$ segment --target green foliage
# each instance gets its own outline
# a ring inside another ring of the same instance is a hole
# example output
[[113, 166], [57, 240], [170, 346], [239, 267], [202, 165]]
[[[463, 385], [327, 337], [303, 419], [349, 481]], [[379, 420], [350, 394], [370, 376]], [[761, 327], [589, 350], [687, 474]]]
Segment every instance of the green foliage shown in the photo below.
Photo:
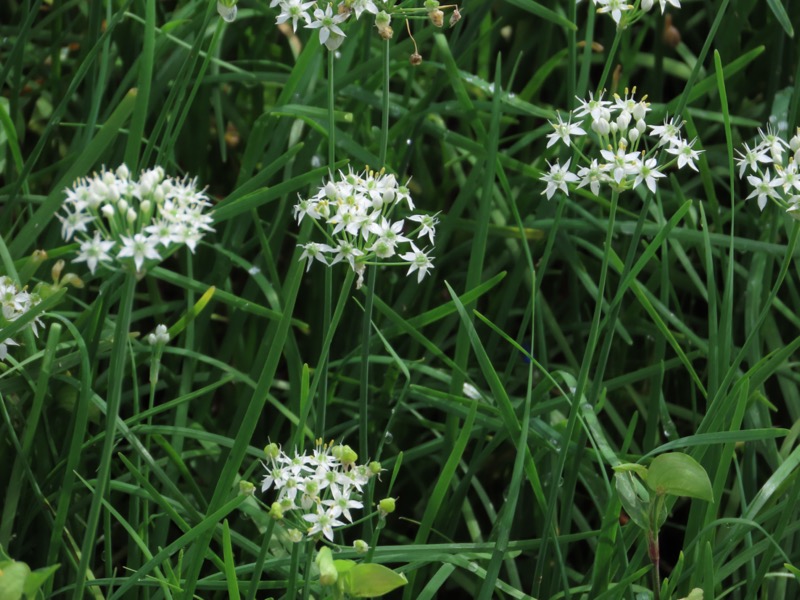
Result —
[[[139, 598], [385, 597], [390, 598], [687, 598], [793, 598], [800, 588], [800, 411], [799, 224], [774, 206], [759, 210], [746, 179], [738, 179], [738, 151], [770, 124], [790, 138], [800, 123], [798, 12], [788, 0], [687, 1], [652, 10], [621, 30], [591, 2], [471, 0], [453, 27], [432, 24], [422, 2], [393, 4], [392, 40], [382, 39], [369, 12], [345, 23], [347, 36], [333, 57], [319, 42], [318, 30], [274, 24], [280, 10], [261, 0], [240, 1], [233, 22], [220, 20], [215, 0], [55, 2], [9, 0], [0, 7], [0, 273], [43, 298], [30, 312], [0, 327], [0, 344], [14, 340], [0, 366], [0, 542], [17, 561], [3, 556], [0, 597]], [[135, 282], [127, 272], [90, 272], [61, 234], [65, 191], [77, 178], [125, 162], [134, 173], [160, 164], [171, 175], [196, 177], [213, 201], [214, 227], [192, 253], [182, 248]], [[367, 168], [390, 171], [407, 184], [418, 210], [438, 217], [432, 269], [422, 282], [402, 268], [367, 268], [363, 287], [344, 265], [305, 267], [298, 244], [323, 237], [307, 219], [298, 227], [292, 207], [320, 187], [329, 171]], [[641, 187], [619, 194], [573, 186], [547, 200], [541, 174], [589, 149], [547, 145], [553, 119], [606, 88], [605, 99], [633, 87], [649, 101], [654, 125], [679, 114], [686, 137], [697, 137], [697, 169], [666, 170], [654, 196]], [[318, 437], [348, 445], [363, 465], [377, 460], [379, 473], [362, 491], [363, 512], [325, 544], [337, 582], [323, 587], [314, 556], [319, 543], [299, 542], [273, 490], [261, 493], [265, 444], [310, 450]], [[147, 339], [159, 324], [166, 324], [171, 341], [152, 346]]]

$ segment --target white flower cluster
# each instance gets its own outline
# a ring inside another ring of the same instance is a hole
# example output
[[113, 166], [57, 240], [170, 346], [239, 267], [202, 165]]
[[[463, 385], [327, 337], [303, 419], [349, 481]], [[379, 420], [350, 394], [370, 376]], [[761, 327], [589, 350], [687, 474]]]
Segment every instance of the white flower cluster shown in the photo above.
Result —
[[741, 150], [737, 150], [738, 157], [737, 162], [740, 180], [747, 173], [747, 181], [753, 189], [746, 199], [756, 198], [759, 208], [763, 211], [769, 199], [775, 202], [795, 218], [800, 219], [800, 174], [797, 163], [800, 158], [800, 127], [788, 142], [783, 139], [769, 126], [766, 133], [759, 129], [760, 141], [751, 149], [746, 142]]
[[[613, 19], [618, 26], [621, 24], [623, 13], [627, 13], [628, 17], [628, 23], [634, 22], [654, 7], [656, 0], [636, 0], [632, 5], [623, 0], [591, 0], [594, 5], [599, 7], [596, 12], [603, 14], [610, 13]], [[657, 0], [663, 15], [668, 4], [676, 8], [681, 8], [680, 0]]]
[[132, 179], [126, 166], [122, 165], [113, 172], [105, 169], [89, 178], [82, 178], [66, 191], [64, 214], [57, 215], [62, 224], [62, 236], [68, 241], [75, 237], [80, 240], [80, 250], [74, 262], [85, 261], [93, 274], [99, 263], [111, 262], [114, 258], [123, 263], [132, 263], [140, 276], [150, 266], [163, 258], [158, 249], [169, 255], [178, 245], [186, 244], [193, 253], [197, 244], [207, 231], [213, 231], [211, 216], [204, 211], [211, 205], [204, 191], [196, 188], [196, 180], [167, 178], [162, 167], [142, 171], [138, 180]]
[[[573, 111], [565, 123], [559, 114], [557, 122], [551, 123], [555, 131], [549, 135], [548, 148], [560, 141], [569, 146], [575, 146], [585, 164], [575, 174], [570, 171], [570, 158], [563, 166], [556, 162], [549, 165], [550, 171], [540, 178], [548, 184], [542, 193], [550, 200], [558, 189], [568, 195], [567, 183], [578, 183], [578, 188], [588, 186], [595, 195], [599, 194], [601, 185], [605, 184], [618, 191], [633, 189], [644, 183], [651, 192], [655, 193], [658, 179], [666, 176], [661, 172], [676, 162], [679, 169], [687, 166], [697, 172], [695, 162], [702, 151], [693, 149], [696, 139], [690, 142], [680, 136], [681, 122], [666, 118], [663, 125], [647, 125], [646, 116], [651, 109], [645, 98], [635, 100], [635, 88], [630, 92], [626, 89], [624, 98], [614, 94], [614, 101], [603, 100], [603, 93], [595, 100], [591, 94], [589, 101], [579, 100], [581, 106]], [[579, 144], [571, 139], [590, 135], [599, 149], [599, 157], [589, 158], [585, 153], [585, 144]], [[653, 142], [649, 148], [645, 142], [648, 127]], [[664, 154], [672, 155], [667, 161], [663, 160]], [[592, 134], [588, 134], [584, 127], [591, 130]]]
[[[365, 11], [377, 16], [379, 10], [373, 0], [343, 0], [336, 5], [336, 14], [334, 14], [332, 3], [323, 4], [323, 2], [296, 0], [271, 0], [270, 8], [280, 7], [280, 12], [276, 20], [276, 24], [281, 24], [291, 20], [293, 31], [297, 31], [298, 22], [302, 22], [306, 28], [319, 30], [319, 41], [331, 51], [338, 49], [346, 36], [340, 25], [353, 13], [357, 21]], [[311, 14], [313, 9], [313, 19]]]
[[262, 493], [274, 488], [278, 493], [277, 499], [272, 505], [270, 513], [273, 518], [282, 519], [298, 513], [309, 538], [321, 534], [333, 542], [333, 530], [346, 524], [340, 518], [352, 523], [351, 509], [360, 509], [364, 506], [359, 499], [367, 482], [381, 471], [380, 464], [376, 462], [365, 465], [357, 465], [358, 456], [348, 445], [324, 444], [318, 439], [311, 456], [303, 453], [291, 456], [285, 453], [273, 442], [264, 449], [268, 462], [265, 466], [267, 473], [262, 482]]
[[[31, 294], [25, 290], [20, 290], [14, 281], [6, 276], [0, 276], [0, 329], [5, 328], [27, 312], [41, 301], [39, 295], [35, 293]], [[18, 346], [17, 342], [10, 338], [0, 340], [0, 362], [8, 356], [8, 346]], [[33, 331], [38, 337], [38, 327], [43, 325], [37, 316], [28, 325]]]
[[[320, 226], [330, 243], [308, 242], [300, 259], [308, 259], [307, 270], [315, 259], [329, 266], [344, 261], [359, 275], [357, 286], [362, 285], [365, 266], [373, 259], [388, 259], [396, 255], [403, 262], [389, 263], [409, 267], [408, 275], [417, 270], [419, 283], [433, 266], [431, 258], [403, 233], [405, 219], [391, 221], [392, 211], [403, 202], [413, 212], [414, 206], [408, 186], [399, 184], [393, 174], [371, 172], [357, 173], [351, 170], [346, 174], [340, 171], [338, 180], [330, 179], [312, 198], [300, 200], [294, 207], [294, 214], [299, 224], [306, 215], [318, 224], [322, 220], [327, 226], [327, 230]], [[426, 235], [433, 245], [438, 218], [434, 215], [413, 214], [406, 219], [419, 224], [408, 236], [416, 234], [418, 239]], [[411, 249], [401, 254], [398, 247], [405, 243]]]

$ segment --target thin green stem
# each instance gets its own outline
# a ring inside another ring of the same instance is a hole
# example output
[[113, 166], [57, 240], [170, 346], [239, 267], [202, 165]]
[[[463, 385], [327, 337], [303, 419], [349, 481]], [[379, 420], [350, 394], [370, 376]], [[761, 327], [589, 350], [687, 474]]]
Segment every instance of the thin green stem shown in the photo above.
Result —
[[388, 147], [389, 111], [389, 96], [390, 74], [390, 51], [389, 40], [386, 40], [383, 45], [383, 71], [382, 110], [381, 136], [380, 143], [379, 159], [380, 167], [385, 167]]
[[96, 537], [103, 497], [106, 492], [110, 477], [112, 455], [115, 442], [116, 429], [122, 397], [122, 386], [125, 373], [125, 367], [132, 308], [136, 284], [136, 274], [127, 272], [124, 280], [114, 334], [109, 371], [109, 379], [107, 393], [106, 420], [106, 430], [97, 477], [97, 484], [85, 527], [85, 533], [73, 596], [77, 600], [82, 599], [86, 583], [86, 577], [96, 544]]
[[328, 127], [329, 131], [328, 140], [328, 162], [329, 168], [332, 172], [335, 161], [335, 116], [334, 111], [335, 97], [334, 74], [334, 52], [328, 50]]
[[250, 586], [245, 600], [254, 600], [256, 596], [258, 585], [263, 569], [271, 539], [275, 523], [275, 519], [270, 518], [264, 536], [259, 552], [255, 562]]
[[[374, 293], [377, 276], [377, 268], [373, 265], [369, 267], [367, 276], [368, 280], [364, 310], [362, 329], [361, 364], [359, 404], [359, 456], [365, 461], [369, 455], [368, 439], [369, 427], [369, 368], [371, 333], [371, 317], [373, 310]], [[364, 525], [363, 537], [367, 539], [371, 537], [372, 526], [371, 521], [367, 520]]]

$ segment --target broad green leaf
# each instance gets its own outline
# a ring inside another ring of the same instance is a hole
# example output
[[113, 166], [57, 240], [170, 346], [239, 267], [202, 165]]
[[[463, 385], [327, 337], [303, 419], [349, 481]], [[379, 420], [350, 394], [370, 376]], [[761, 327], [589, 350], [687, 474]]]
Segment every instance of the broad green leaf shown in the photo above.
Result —
[[369, 563], [371, 564], [357, 564], [344, 573], [343, 592], [355, 598], [365, 598], [381, 596], [407, 584], [407, 580], [404, 575], [397, 573], [382, 565]]
[[25, 586], [25, 582], [31, 571], [27, 564], [13, 560], [0, 562], [0, 597], [4, 600], [17, 600], [21, 598], [24, 592]]
[[705, 470], [697, 461], [687, 454], [677, 452], [660, 455], [653, 460], [648, 470], [647, 486], [658, 494], [666, 494], [696, 498], [708, 501], [713, 503], [713, 495], [711, 483]]

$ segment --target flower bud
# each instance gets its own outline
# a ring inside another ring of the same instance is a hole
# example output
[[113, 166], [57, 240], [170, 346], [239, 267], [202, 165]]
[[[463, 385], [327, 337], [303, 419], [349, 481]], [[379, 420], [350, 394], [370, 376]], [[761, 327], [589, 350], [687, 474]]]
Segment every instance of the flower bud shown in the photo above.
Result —
[[425, 0], [424, 4], [424, 8], [429, 12], [439, 8], [440, 4], [437, 0]]
[[411, 65], [414, 66], [419, 66], [422, 62], [422, 57], [419, 53], [415, 52], [410, 56], [409, 60]]
[[136, 212], [133, 208], [128, 208], [127, 212], [126, 213], [126, 218], [128, 222], [132, 224], [136, 221], [138, 216]]
[[368, 464], [368, 466], [369, 470], [372, 475], [379, 475], [382, 469], [381, 466], [381, 462], [373, 461]]
[[240, 480], [239, 485], [239, 490], [240, 494], [245, 495], [255, 495], [255, 485], [248, 481], [244, 480]]
[[793, 152], [797, 152], [800, 148], [800, 127], [797, 127], [797, 133], [789, 141], [789, 146]]
[[319, 568], [320, 574], [320, 584], [327, 586], [331, 586], [335, 584], [338, 578], [338, 573], [335, 566], [330, 548], [326, 546], [322, 546], [319, 551], [316, 558], [316, 562]]
[[642, 0], [641, 4], [641, 8], [644, 12], [648, 12], [652, 9], [654, 2], [653, 0]]
[[108, 219], [112, 219], [114, 216], [114, 209], [110, 204], [106, 204], [101, 207], [100, 211], [103, 215], [105, 217]]
[[428, 13], [429, 18], [435, 27], [442, 28], [444, 21], [444, 13], [438, 8]]
[[394, 512], [396, 508], [396, 502], [394, 498], [385, 498], [379, 501], [378, 506], [381, 516], [385, 516]]
[[592, 124], [592, 130], [596, 132], [599, 136], [607, 136], [610, 131], [610, 125], [608, 121], [603, 118], [599, 118], [601, 119], [594, 120]]
[[617, 125], [621, 131], [627, 130], [631, 120], [631, 115], [627, 112], [623, 112], [617, 117], [616, 121]]
[[84, 283], [79, 276], [73, 273], [67, 273], [62, 277], [61, 282], [61, 286], [70, 285], [76, 288], [81, 289], [84, 287]]
[[639, 131], [640, 135], [641, 134], [645, 133], [647, 126], [647, 125], [644, 119], [641, 119], [636, 122], [635, 128]]
[[353, 547], [356, 553], [361, 554], [365, 554], [369, 550], [369, 546], [367, 542], [361, 539], [358, 539], [353, 542]]
[[284, 518], [281, 502], [273, 502], [269, 511], [269, 515], [272, 519], [280, 521]]
[[293, 543], [300, 543], [303, 539], [303, 534], [297, 528], [292, 528], [287, 531], [287, 535], [289, 540]]
[[635, 143], [639, 137], [640, 136], [640, 132], [636, 128], [632, 128], [632, 129], [628, 131], [628, 137], [631, 143]]
[[121, 164], [116, 170], [116, 175], [119, 179], [126, 180], [128, 179], [130, 174], [129, 170], [125, 164]]
[[648, 104], [642, 100], [635, 105], [632, 111], [633, 117], [638, 120], [644, 119], [648, 109]]
[[152, 202], [149, 200], [143, 200], [140, 204], [140, 209], [143, 215], [147, 216], [146, 217], [150, 215], [150, 212], [152, 208]]
[[65, 265], [65, 261], [60, 259], [60, 260], [56, 261], [51, 270], [51, 276], [54, 283], [58, 284], [62, 272]]
[[277, 459], [280, 454], [280, 450], [279, 446], [275, 443], [270, 443], [264, 448], [264, 452], [267, 458], [273, 460]]
[[121, 214], [126, 214], [129, 207], [128, 202], [123, 199], [122, 199], [117, 203], [117, 207]]

